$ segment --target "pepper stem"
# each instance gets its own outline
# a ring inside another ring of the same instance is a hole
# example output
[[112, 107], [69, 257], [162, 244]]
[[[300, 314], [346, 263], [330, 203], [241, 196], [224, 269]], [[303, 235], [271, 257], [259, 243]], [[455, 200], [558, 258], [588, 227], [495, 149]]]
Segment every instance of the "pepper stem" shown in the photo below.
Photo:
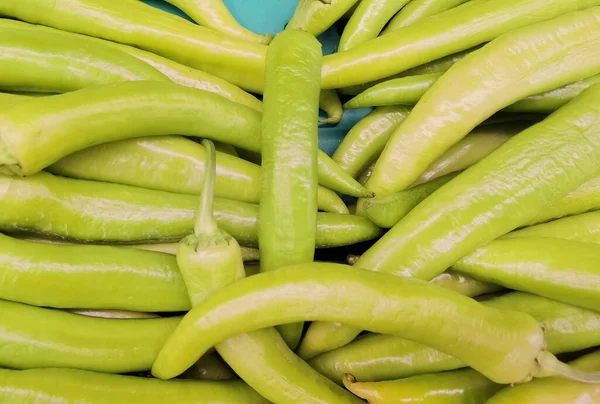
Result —
[[194, 228], [194, 232], [196, 236], [209, 236], [213, 235], [218, 231], [218, 227], [213, 215], [214, 188], [216, 173], [216, 153], [214, 143], [207, 139], [203, 139], [202, 144], [206, 149], [205, 172], [204, 181], [199, 209]]
[[560, 361], [552, 354], [546, 351], [542, 351], [536, 359], [539, 365], [540, 369], [534, 377], [557, 377], [565, 379], [572, 380], [584, 383], [600, 383], [600, 373], [596, 372], [587, 372], [579, 370]]

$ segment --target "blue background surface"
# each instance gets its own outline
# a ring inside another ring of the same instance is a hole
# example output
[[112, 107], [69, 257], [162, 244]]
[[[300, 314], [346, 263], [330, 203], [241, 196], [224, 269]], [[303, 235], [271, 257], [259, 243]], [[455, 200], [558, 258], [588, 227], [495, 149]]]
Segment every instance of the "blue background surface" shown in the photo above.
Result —
[[[224, 0], [231, 13], [244, 27], [260, 34], [269, 33], [275, 34], [283, 30], [293, 14], [299, 0]], [[319, 146], [322, 150], [331, 155], [339, 145], [341, 141], [351, 127], [371, 111], [369, 108], [346, 111], [340, 123], [336, 125], [319, 124]], [[323, 54], [329, 54], [335, 52], [340, 38], [338, 27], [334, 26], [318, 38], [323, 45]], [[172, 13], [189, 19], [186, 15], [176, 8], [161, 0], [142, 0], [146, 3]]]

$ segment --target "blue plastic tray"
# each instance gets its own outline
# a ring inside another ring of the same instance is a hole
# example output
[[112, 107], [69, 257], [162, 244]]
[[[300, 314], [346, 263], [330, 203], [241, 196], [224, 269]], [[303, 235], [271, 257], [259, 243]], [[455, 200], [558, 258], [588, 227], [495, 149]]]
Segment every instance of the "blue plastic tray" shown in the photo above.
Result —
[[[298, 0], [223, 0], [233, 15], [244, 27], [260, 34], [269, 33], [275, 34], [283, 30], [294, 13]], [[372, 110], [369, 108], [344, 111], [344, 115], [340, 123], [336, 125], [329, 125], [321, 124], [319, 128], [319, 146], [322, 150], [330, 155], [335, 151], [350, 128]], [[323, 45], [323, 53], [327, 55], [336, 51], [340, 38], [337, 27], [334, 26], [318, 38]], [[176, 8], [161, 0], [142, 0], [146, 3], [172, 13], [189, 19], [186, 15]]]

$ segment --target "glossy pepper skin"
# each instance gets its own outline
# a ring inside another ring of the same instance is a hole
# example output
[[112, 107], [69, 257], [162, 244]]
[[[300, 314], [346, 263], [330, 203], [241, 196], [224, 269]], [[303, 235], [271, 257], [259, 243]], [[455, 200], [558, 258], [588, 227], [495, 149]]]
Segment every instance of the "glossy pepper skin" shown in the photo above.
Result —
[[597, 141], [599, 120], [596, 112], [600, 91], [600, 86], [594, 86], [542, 122], [527, 129], [505, 143], [476, 165], [466, 170], [422, 202], [363, 255], [355, 265], [373, 270], [427, 279], [433, 278], [463, 256], [492, 240], [531, 220], [540, 210], [560, 199], [578, 186], [597, 175], [600, 170], [600, 148]]
[[[520, 403], [524, 404], [545, 403], [575, 404], [588, 402], [592, 403], [600, 399], [600, 387], [595, 384], [587, 384], [574, 382], [557, 378], [547, 378], [533, 381], [522, 385], [507, 387], [499, 392], [486, 402], [486, 404], [507, 404]], [[589, 354], [585, 355], [569, 363], [574, 367], [586, 371], [600, 371], [600, 352], [596, 351]]]
[[[210, 138], [255, 152], [260, 152], [260, 129], [261, 113], [251, 108], [231, 101], [215, 94], [170, 83], [143, 81], [93, 87], [55, 96], [28, 100], [0, 114], [0, 123], [7, 126], [0, 137], [0, 174], [30, 175], [72, 153], [88, 147], [103, 143], [142, 136], [157, 136], [177, 132], [184, 135]], [[319, 182], [330, 189], [352, 196], [366, 196], [370, 193], [337, 165], [328, 155], [318, 150], [318, 166]], [[54, 125], [46, 125], [51, 120]]]
[[593, 211], [593, 212], [578, 214], [549, 222], [525, 228], [509, 233], [501, 238], [538, 237], [555, 238], [600, 244], [600, 211]]
[[[254, 387], [266, 398], [275, 403], [303, 402], [323, 399], [333, 403], [351, 402], [350, 395], [320, 376], [290, 350], [275, 329], [264, 329], [248, 334], [242, 334], [216, 345], [216, 349], [241, 378]], [[214, 147], [210, 141], [203, 139], [203, 144], [207, 150], [207, 173], [203, 187], [199, 212], [197, 217], [193, 234], [183, 239], [177, 252], [177, 260], [193, 307], [200, 304], [214, 292], [245, 276], [240, 248], [235, 240], [225, 232], [218, 228], [212, 213], [214, 182], [216, 167]], [[176, 338], [190, 332], [185, 328], [177, 328], [172, 335]]]
[[272, 35], [259, 35], [247, 29], [240, 25], [230, 12], [222, 0], [167, 0], [169, 3], [174, 5], [183, 11], [200, 25], [208, 28], [214, 31], [242, 40], [267, 44], [272, 40]]
[[346, 51], [370, 40], [377, 37], [381, 31], [391, 18], [405, 5], [410, 1], [408, 0], [361, 0], [345, 27], [339, 45], [339, 51]]
[[[159, 136], [135, 138], [93, 146], [67, 156], [48, 167], [47, 171], [57, 175], [73, 178], [116, 183], [169, 192], [194, 195], [200, 194], [204, 178], [204, 168], [206, 157], [205, 148], [197, 142], [178, 136]], [[260, 166], [228, 154], [217, 151], [217, 175], [215, 185], [215, 197], [257, 204], [260, 200]], [[318, 207], [321, 211], [337, 213], [348, 213], [346, 206], [335, 192], [320, 186], [318, 190]]]
[[433, 161], [494, 113], [520, 99], [559, 87], [600, 73], [600, 53], [594, 52], [600, 42], [600, 6], [581, 11], [569, 13], [555, 19], [514, 30], [497, 38], [452, 66], [421, 99], [402, 126], [393, 133], [374, 169], [366, 187], [381, 196], [405, 189], [418, 178]]
[[64, 367], [114, 373], [122, 373], [148, 370], [165, 341], [180, 321], [180, 317], [149, 319], [110, 319], [89, 317], [62, 311], [31, 306], [2, 300], [0, 304], [2, 308], [0, 316], [4, 329], [0, 339], [4, 348], [0, 354], [0, 366], [16, 369]]
[[315, 36], [317, 36], [324, 32], [330, 27], [355, 5], [360, 0], [336, 0], [332, 1], [328, 0], [300, 0], [291, 19], [287, 25], [285, 30], [296, 30], [305, 31]]
[[[309, 363], [318, 371], [337, 383], [341, 385], [344, 374], [351, 373], [357, 380], [371, 382], [399, 379], [427, 373], [441, 372], [464, 367], [463, 363], [454, 357], [429, 347], [395, 336], [379, 334], [370, 334], [360, 337], [349, 344], [311, 359]], [[597, 312], [572, 306], [539, 296], [520, 292], [514, 292], [482, 301], [484, 305], [502, 310], [511, 310], [530, 314], [543, 328], [548, 350], [555, 354], [582, 350], [596, 346], [600, 340], [600, 316]]]
[[[134, 137], [178, 133], [183, 135], [208, 137], [241, 147], [251, 147], [252, 139], [260, 139], [260, 113], [248, 107], [232, 102], [212, 93], [185, 87], [173, 83], [145, 82], [127, 82], [93, 87], [55, 96], [33, 99], [20, 104], [1, 114], [0, 119], [4, 128], [0, 141], [0, 170], [19, 175], [31, 175], [67, 155], [93, 145]], [[254, 150], [259, 150], [257, 140]]]
[[[184, 338], [169, 338], [153, 366], [153, 374], [161, 378], [172, 378], [188, 367], [211, 346], [233, 335], [278, 324], [304, 320], [338, 321], [360, 327], [367, 327], [372, 331], [399, 335], [441, 349], [458, 357], [499, 383], [509, 383], [529, 380], [539, 372], [537, 361], [550, 354], [543, 352], [543, 332], [533, 318], [524, 314], [487, 308], [468, 298], [425, 282], [366, 271], [337, 264], [314, 263], [294, 266], [246, 278], [218, 291], [190, 312], [182, 321], [181, 327], [191, 330]], [[472, 317], [482, 321], [473, 322]], [[432, 332], [434, 326], [438, 332]]]
[[344, 379], [344, 385], [356, 395], [364, 399], [368, 400], [369, 404], [384, 404], [398, 402], [417, 402], [427, 404], [474, 404], [483, 403], [501, 389], [502, 385], [494, 383], [473, 369], [462, 369], [457, 371], [423, 375], [393, 381], [371, 382], [357, 382], [353, 375], [347, 374]]
[[407, 26], [433, 15], [435, 15], [460, 5], [471, 0], [412, 0], [390, 21], [385, 30], [384, 34], [391, 32], [405, 26]]
[[385, 146], [394, 129], [398, 127], [406, 118], [410, 112], [410, 109], [402, 106], [393, 106], [377, 108], [362, 119], [350, 129], [332, 156], [333, 160], [345, 171], [353, 177], [356, 178], [372, 163], [376, 160]]
[[240, 247], [236, 240], [225, 231], [219, 229], [213, 215], [214, 188], [216, 173], [216, 152], [214, 144], [208, 140], [203, 140], [202, 143], [207, 153], [205, 175], [200, 204], [194, 227], [194, 232], [186, 237], [181, 241], [176, 255], [177, 263], [182, 275], [192, 307], [200, 303], [216, 290], [246, 276]]
[[258, 92], [262, 92], [266, 49], [264, 45], [235, 39], [198, 26], [183, 19], [169, 14], [138, 1], [118, 2], [106, 0], [7, 0], [0, 5], [0, 14], [29, 22], [87, 35], [134, 46], [157, 54], [220, 77], [247, 90]]
[[[261, 168], [261, 193], [259, 216], [260, 220], [258, 234], [261, 251], [261, 271], [273, 271], [286, 266], [314, 261], [318, 181], [317, 172], [318, 130], [317, 124], [320, 89], [320, 70], [322, 55], [321, 45], [314, 36], [306, 32], [291, 30], [278, 34], [268, 48], [267, 57], [261, 138], [262, 163]], [[295, 349], [301, 337], [303, 324], [298, 323], [277, 327], [291, 349]]]
[[184, 404], [202, 403], [211, 404], [265, 404], [269, 403], [241, 381], [229, 381], [225, 382], [180, 380], [162, 382], [149, 378], [106, 374], [74, 369], [33, 369], [20, 371], [4, 369], [0, 371], [0, 383], [3, 387], [0, 391], [0, 401], [7, 402], [31, 403], [56, 401], [63, 402], [85, 402], [126, 404], [137, 401], [152, 404], [159, 404], [172, 401]]
[[[432, 279], [462, 257], [498, 237], [528, 222], [547, 206], [559, 200], [576, 187], [598, 174], [600, 150], [595, 139], [599, 132], [596, 110], [600, 92], [600, 86], [593, 86], [545, 120], [513, 137], [476, 165], [466, 170], [423, 201], [361, 256], [355, 265], [366, 269], [425, 279]], [[338, 336], [330, 349], [334, 349], [349, 342], [359, 333], [348, 326], [346, 340]]]
[[[187, 87], [191, 87], [217, 94], [232, 101], [248, 106], [259, 111], [262, 109], [262, 103], [255, 97], [225, 80], [200, 70], [192, 68], [150, 52], [130, 46], [102, 39], [79, 34], [71, 33], [40, 25], [36, 25], [9, 19], [0, 19], [0, 28], [10, 28], [47, 33], [58, 33], [62, 35], [71, 43], [75, 42], [79, 38], [94, 42], [100, 46], [108, 46], [138, 59], [157, 70], [173, 82]], [[38, 33], [37, 37], [44, 37]], [[38, 75], [37, 82], [41, 80]]]
[[537, 22], [550, 20], [573, 10], [581, 10], [600, 5], [599, 0], [576, 0], [567, 2], [560, 0], [471, 0], [465, 4], [377, 38], [348, 51], [326, 56], [323, 61], [322, 76], [322, 88], [341, 88], [385, 78], [400, 72], [492, 40], [505, 33], [532, 23], [532, 17]]
[[[25, 178], [0, 176], [0, 229], [11, 232], [22, 231], [73, 240], [136, 244], [152, 242], [178, 241], [193, 231], [197, 197], [192, 195], [182, 195], [116, 184], [62, 178], [44, 172]], [[368, 219], [347, 214], [319, 213], [317, 217], [316, 245], [320, 248], [337, 247], [377, 238], [382, 231]], [[223, 199], [215, 199], [214, 212], [218, 225], [235, 237], [240, 244], [247, 246], [258, 246], [258, 205]]]
[[0, 28], [0, 88], [9, 91], [25, 91], [51, 93], [58, 93], [76, 90], [90, 86], [126, 81], [145, 80], [168, 81], [168, 78], [157, 70], [138, 59], [110, 47], [94, 43], [92, 39], [74, 38], [62, 34], [46, 33], [42, 35], [34, 31], [6, 28]]
[[174, 257], [166, 254], [120, 247], [89, 245], [65, 245], [45, 244], [15, 239], [4, 235], [0, 235], [0, 298], [44, 307], [91, 309], [118, 309], [148, 312], [175, 311], [188, 310], [190, 306], [185, 287]]
[[482, 281], [498, 284], [511, 289], [534, 293], [577, 306], [596, 310], [600, 303], [600, 294], [598, 286], [600, 282], [600, 273], [598, 267], [600, 260], [600, 245], [592, 243], [547, 238], [525, 237], [496, 240], [461, 259], [452, 266], [455, 270]]

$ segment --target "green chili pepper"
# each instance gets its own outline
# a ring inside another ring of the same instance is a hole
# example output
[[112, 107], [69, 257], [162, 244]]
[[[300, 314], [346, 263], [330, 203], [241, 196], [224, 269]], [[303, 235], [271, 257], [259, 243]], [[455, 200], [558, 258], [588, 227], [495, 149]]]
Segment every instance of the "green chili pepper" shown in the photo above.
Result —
[[41, 34], [34, 31], [6, 28], [0, 28], [0, 88], [11, 91], [26, 91], [56, 93], [75, 90], [90, 86], [124, 81], [143, 80], [168, 81], [167, 77], [138, 59], [106, 46], [99, 45], [90, 40], [82, 38], [74, 38], [61, 34], [47, 33]]
[[81, 38], [114, 48], [137, 58], [151, 66], [176, 83], [188, 87], [192, 87], [217, 94], [230, 100], [250, 107], [259, 111], [262, 111], [262, 103], [255, 97], [225, 80], [202, 71], [189, 67], [168, 59], [134, 47], [92, 37], [58, 30], [53, 28], [30, 24], [24, 22], [6, 19], [0, 19], [0, 28], [13, 28], [25, 30], [32, 30], [45, 33], [59, 33], [65, 36], [70, 42]]
[[478, 46], [443, 57], [413, 68], [409, 69], [397, 74], [378, 80], [364, 84], [343, 88], [338, 91], [345, 95], [358, 95], [378, 84], [386, 82], [398, 78], [414, 76], [424, 76], [439, 73], [444, 73], [453, 65], [475, 50], [480, 48], [482, 46]]
[[412, 185], [413, 186], [429, 182], [435, 179], [470, 167], [484, 158], [513, 136], [530, 126], [530, 122], [511, 122], [505, 123], [481, 126], [475, 129], [468, 135], [450, 148], [429, 166], [427, 169]]
[[319, 107], [324, 111], [325, 111], [328, 117], [324, 119], [319, 120], [320, 123], [331, 124], [336, 124], [340, 122], [342, 118], [344, 110], [339, 97], [336, 90], [324, 90], [320, 92]]
[[149, 319], [110, 319], [89, 317], [57, 310], [36, 307], [0, 300], [3, 331], [0, 337], [3, 348], [0, 354], [0, 366], [17, 369], [56, 367], [66, 367], [107, 372], [122, 373], [148, 370], [165, 341], [180, 321], [180, 317]]
[[362, 92], [344, 104], [344, 108], [352, 109], [375, 106], [404, 105], [412, 106], [417, 104], [424, 95], [445, 73], [434, 73], [428, 74], [402, 77], [393, 79], [376, 84]]
[[[574, 382], [557, 378], [547, 378], [533, 381], [529, 383], [509, 387], [505, 388], [485, 403], [488, 404], [510, 404], [517, 403], [521, 404], [538, 403], [559, 403], [563, 404], [590, 403], [596, 402], [600, 396], [600, 386], [593, 384], [587, 384]], [[595, 351], [571, 362], [570, 365], [583, 371], [600, 371], [600, 351]]]
[[[580, 373], [559, 362], [553, 355], [543, 349], [544, 341], [542, 330], [534, 319], [526, 314], [489, 308], [457, 293], [417, 280], [377, 273], [336, 264], [313, 263], [300, 265], [256, 275], [236, 282], [216, 292], [185, 316], [179, 327], [189, 332], [174, 335], [167, 341], [153, 366], [153, 374], [159, 378], [168, 379], [180, 374], [212, 346], [234, 335], [275, 325], [305, 320], [336, 321], [378, 332], [402, 336], [452, 354], [497, 383], [512, 383], [555, 375], [594, 383], [600, 375]], [[433, 323], [439, 332], [430, 331]], [[318, 294], [309, 291], [319, 290]]]
[[6, 402], [32, 403], [37, 402], [85, 402], [123, 404], [142, 402], [150, 404], [161, 404], [167, 402], [175, 402], [183, 404], [201, 403], [206, 404], [264, 404], [269, 403], [241, 381], [204, 381], [178, 380], [163, 382], [149, 378], [105, 374], [73, 369], [33, 369], [20, 371], [0, 369], [0, 400]]
[[207, 156], [204, 182], [200, 205], [194, 228], [194, 233], [186, 237], [181, 241], [177, 254], [177, 262], [182, 275], [193, 307], [201, 302], [215, 290], [245, 276], [241, 250], [236, 240], [223, 230], [219, 229], [213, 215], [214, 185], [216, 173], [216, 151], [211, 141], [203, 139], [202, 143], [206, 150]]
[[374, 198], [366, 202], [365, 210], [367, 217], [380, 227], [385, 228], [392, 228], [404, 217], [420, 203], [442, 186], [456, 177], [461, 171], [448, 174], [400, 192], [381, 198]]
[[[415, 105], [443, 74], [439, 73], [421, 75], [396, 78], [373, 85], [344, 104], [344, 107], [349, 109], [376, 106], [399, 105]], [[600, 81], [600, 74], [538, 95], [530, 96], [503, 109], [509, 111], [541, 113], [550, 113], [563, 106], [586, 89]]]
[[578, 214], [600, 209], [600, 177], [596, 177], [591, 179], [574, 190], [569, 193], [557, 202], [548, 206], [544, 206], [544, 208], [539, 210], [538, 214], [526, 224], [531, 225], [546, 222], [550, 220], [570, 215]]
[[297, 403], [320, 402], [336, 404], [359, 404], [363, 402], [317, 372], [292, 352], [275, 328], [267, 328], [245, 334], [237, 335], [217, 344], [216, 348], [219, 353], [241, 378], [254, 388], [262, 395], [271, 401], [277, 403]]
[[[161, 136], [157, 137], [125, 139], [88, 148], [67, 156], [47, 168], [49, 172], [59, 175], [74, 178], [116, 183], [169, 192], [199, 195], [203, 184], [206, 154], [205, 150], [200, 144], [179, 136]], [[260, 202], [260, 166], [224, 153], [217, 152], [217, 175], [215, 183], [215, 193], [217, 197], [253, 203]], [[318, 208], [323, 211], [338, 213], [348, 213], [343, 202], [333, 191], [319, 186], [318, 193]]]
[[394, 31], [402, 27], [410, 25], [427, 17], [435, 15], [458, 6], [471, 0], [412, 0], [390, 21], [383, 33], [384, 34]]
[[599, 277], [598, 266], [600, 259], [600, 244], [548, 238], [527, 237], [496, 240], [461, 259], [453, 265], [454, 269], [476, 279], [501, 285], [512, 289], [534, 293], [577, 306], [592, 309], [598, 309], [600, 301], [597, 285]]
[[[322, 56], [321, 45], [312, 34], [299, 31], [285, 31], [275, 37], [267, 53], [262, 130], [262, 168], [259, 237], [261, 252], [261, 271], [272, 271], [286, 266], [314, 261], [317, 200], [317, 165], [318, 131], [317, 124], [320, 84], [320, 69]], [[277, 327], [290, 349], [295, 349], [301, 337], [303, 324], [297, 323]]]
[[[442, 76], [413, 110], [403, 125], [393, 133], [367, 184], [368, 188], [381, 196], [402, 190], [415, 181], [434, 160], [495, 112], [525, 97], [565, 85], [600, 72], [600, 58], [588, 57], [591, 50], [585, 47], [600, 41], [600, 6], [583, 11], [569, 13], [553, 20], [536, 24], [513, 31], [499, 37], [454, 65], [447, 73]], [[456, 87], [457, 79], [465, 84]], [[517, 53], [519, 58], [506, 58]], [[522, 52], [523, 48], [529, 50], [525, 56]], [[402, 172], [401, 176], [392, 173]]]
[[[0, 176], [0, 229], [7, 231], [23, 231], [74, 240], [135, 243], [155, 241], [178, 241], [193, 231], [197, 197], [143, 189], [122, 185], [61, 178], [42, 172], [30, 177], [22, 178]], [[316, 243], [318, 248], [339, 247], [377, 238], [382, 231], [368, 219], [347, 214], [317, 213]], [[258, 205], [223, 199], [215, 199], [214, 209], [218, 225], [234, 237], [241, 244], [248, 246], [257, 246], [258, 242]]]
[[360, 0], [338, 0], [334, 1], [326, 0], [300, 0], [291, 19], [285, 28], [288, 30], [298, 30], [305, 31], [315, 36], [317, 36], [324, 32], [330, 27], [355, 5]]
[[[370, 41], [353, 49], [323, 57], [322, 88], [341, 88], [385, 78], [403, 71], [486, 42], [517, 28], [552, 19], [574, 10], [580, 10], [600, 5], [599, 0], [574, 0], [567, 2], [560, 0], [472, 0], [462, 5]], [[592, 40], [587, 33], [579, 36]], [[563, 60], [572, 60], [569, 56]]]
[[383, 404], [395, 402], [418, 402], [444, 404], [468, 404], [483, 403], [501, 389], [502, 385], [494, 383], [473, 369], [462, 369], [456, 371], [416, 376], [401, 380], [377, 382], [357, 382], [355, 377], [349, 374], [345, 375], [344, 380], [345, 387], [360, 398], [368, 400], [369, 404]]
[[421, 203], [363, 255], [356, 265], [373, 270], [413, 276], [425, 279], [433, 278], [462, 257], [480, 246], [508, 232], [530, 220], [540, 211], [562, 198], [570, 191], [597, 175], [600, 170], [600, 148], [596, 146], [597, 129], [595, 120], [590, 118], [595, 112], [600, 86], [594, 86], [548, 118], [513, 137], [476, 165], [466, 170]]
[[[339, 323], [325, 322], [316, 321], [311, 323], [298, 349], [298, 355], [304, 359], [310, 359], [316, 357], [329, 351], [334, 352], [341, 348], [335, 349], [335, 348], [344, 346], [358, 336], [361, 330], [352, 328]], [[496, 285], [475, 280], [454, 271], [446, 271], [429, 282], [433, 284], [459, 293], [466, 296], [473, 297], [488, 293], [495, 292], [503, 288]], [[348, 256], [348, 263], [353, 265], [359, 257], [356, 256]], [[430, 356], [432, 361], [437, 361], [438, 354]], [[370, 358], [368, 363], [376, 364], [375, 358]], [[343, 373], [356, 373], [351, 369], [346, 369]], [[339, 382], [342, 378], [340, 373], [340, 377], [332, 380]], [[391, 365], [396, 369], [398, 362]], [[406, 363], [405, 359], [400, 359], [399, 362]], [[331, 373], [323, 373], [329, 377]], [[457, 362], [454, 358], [452, 363]], [[361, 373], [361, 380], [364, 380]], [[319, 370], [318, 365], [317, 361], [317, 370]], [[338, 367], [338, 363], [334, 366]], [[451, 358], [448, 354], [447, 357]]]
[[339, 51], [345, 51], [377, 37], [387, 23], [401, 8], [409, 2], [409, 0], [361, 0], [358, 4], [358, 6], [345, 27], [339, 45]]
[[[310, 397], [328, 398], [327, 402], [348, 402], [350, 396], [320, 376], [290, 351], [275, 330], [261, 330], [247, 335], [241, 335], [217, 345], [217, 350], [241, 377], [268, 399], [277, 402], [304, 402]], [[215, 165], [214, 150], [208, 141], [203, 141], [208, 152], [207, 165], [208, 169], [203, 191], [200, 212], [196, 223], [195, 234], [184, 239], [177, 254], [177, 260], [186, 284], [193, 307], [199, 304], [215, 291], [231, 283], [245, 275], [240, 249], [235, 240], [218, 228], [212, 216], [212, 191], [214, 187]], [[182, 328], [176, 328], [174, 336], [190, 331]], [[249, 362], [249, 356], [257, 357]], [[314, 106], [316, 110], [316, 96]], [[277, 45], [278, 39], [273, 43]]]
[[[170, 83], [150, 82], [128, 82], [89, 88], [56, 96], [33, 99], [14, 107], [0, 115], [0, 120], [7, 126], [0, 136], [0, 172], [29, 175], [69, 154], [95, 144], [146, 135], [162, 135], [175, 132], [192, 136], [210, 137], [254, 151], [260, 151], [260, 113], [242, 105], [231, 102], [214, 94]], [[370, 193], [346, 173], [330, 158], [324, 152], [318, 151], [319, 179], [322, 185], [339, 192], [355, 196], [366, 196]], [[46, 125], [47, 120], [53, 120], [54, 125]], [[84, 126], [86, 136], [80, 136]], [[196, 119], [200, 115], [205, 119]]]
[[502, 238], [540, 237], [555, 238], [600, 244], [600, 211], [580, 214], [545, 223], [515, 231], [507, 234]]
[[385, 146], [394, 129], [400, 125], [406, 118], [410, 111], [408, 108], [397, 106], [378, 108], [371, 112], [350, 129], [333, 155], [333, 160], [345, 171], [352, 176], [355, 177], [365, 170], [369, 164], [373, 163]]
[[209, 28], [214, 31], [219, 32], [238, 39], [265, 44], [269, 43], [273, 37], [272, 35], [259, 35], [241, 26], [231, 14], [222, 0], [167, 0], [167, 2], [177, 7], [183, 11], [200, 25]]
[[[122, 244], [120, 247], [132, 248], [140, 250], [159, 252], [172, 255], [176, 255], [180, 243], [160, 243], [138, 244]], [[21, 240], [31, 241], [38, 243], [69, 245], [76, 245], [76, 243], [62, 239], [37, 237], [27, 233], [19, 234], [19, 233], [11, 235]], [[242, 257], [244, 261], [258, 261], [260, 258], [258, 249], [250, 247], [240, 247], [242, 252]]]
[[247, 90], [258, 92], [262, 91], [266, 46], [259, 44], [232, 38], [186, 21], [138, 1], [118, 2], [103, 0], [4, 0], [0, 6], [0, 14], [32, 23], [36, 23], [68, 31], [102, 38], [112, 41], [130, 45], [146, 50], [220, 77]]
[[[45, 244], [19, 240], [0, 234], [0, 256], [1, 268], [0, 298], [40, 306], [63, 308], [96, 309], [121, 309], [147, 312], [166, 311], [181, 311], [189, 309], [190, 304], [186, 294], [186, 290], [174, 257], [162, 253], [107, 246], [81, 245], [61, 245]], [[50, 289], [47, 285], [53, 285]]]
[[[398, 337], [380, 334], [367, 334], [344, 346], [313, 358], [309, 362], [315, 369], [340, 385], [345, 373], [350, 373], [361, 381], [374, 381], [391, 380], [423, 374], [457, 369], [465, 366], [462, 362], [451, 356], [429, 347]], [[484, 301], [484, 305], [502, 310], [514, 310], [529, 314], [537, 320], [543, 328], [548, 350], [553, 353], [573, 352], [598, 345], [600, 338], [600, 316], [597, 312], [572, 306], [542, 297], [520, 292], [514, 292]]]

